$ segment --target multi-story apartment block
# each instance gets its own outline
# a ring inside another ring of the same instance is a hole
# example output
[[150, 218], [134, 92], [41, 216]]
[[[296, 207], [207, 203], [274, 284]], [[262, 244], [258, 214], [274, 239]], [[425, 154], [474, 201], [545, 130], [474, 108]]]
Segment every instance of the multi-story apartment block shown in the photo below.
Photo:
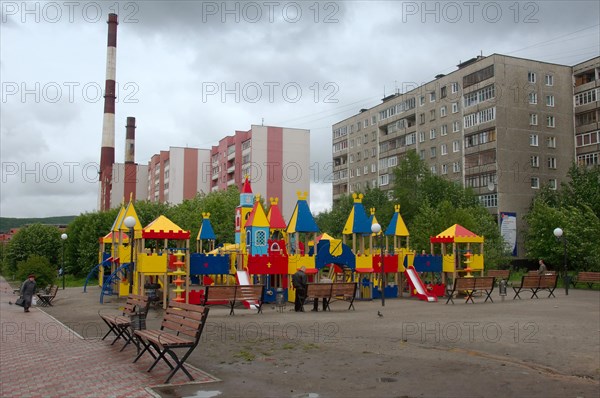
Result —
[[574, 89], [576, 159], [579, 165], [600, 165], [600, 56], [576, 65], [573, 67]]
[[516, 217], [517, 240], [512, 252], [519, 256], [523, 255], [522, 248], [524, 225], [522, 217], [526, 213], [534, 195], [542, 186], [547, 185], [554, 189], [565, 179], [574, 154], [572, 88], [572, 67], [494, 54], [486, 57], [478, 57], [459, 64], [457, 70], [447, 75], [438, 75], [432, 81], [386, 97], [381, 103], [370, 109], [363, 109], [357, 114], [333, 125], [333, 198], [375, 187], [389, 191], [394, 185], [393, 169], [407, 151], [414, 150], [427, 162], [432, 173], [440, 175], [474, 189], [482, 204], [500, 219], [503, 212]]
[[147, 166], [147, 199], [153, 202], [177, 204], [187, 199], [192, 199], [200, 192], [208, 193], [210, 189], [210, 150], [206, 149], [174, 147], [170, 147], [168, 151], [162, 151], [158, 154], [153, 155]]
[[113, 163], [112, 168], [112, 181], [110, 193], [110, 202], [111, 208], [117, 207], [123, 203], [127, 203], [130, 199], [137, 200], [147, 200], [147, 191], [148, 169], [146, 165], [140, 165], [132, 163]]
[[310, 130], [301, 129], [252, 125], [250, 131], [236, 131], [235, 135], [226, 137], [220, 140], [218, 146], [213, 146], [210, 152], [210, 191], [226, 189], [230, 184], [240, 187], [246, 174], [250, 177], [254, 192], [259, 193], [266, 198], [279, 197], [279, 206], [285, 219], [289, 220], [293, 212], [297, 199], [297, 191], [310, 192], [310, 175], [309, 171], [310, 161]]

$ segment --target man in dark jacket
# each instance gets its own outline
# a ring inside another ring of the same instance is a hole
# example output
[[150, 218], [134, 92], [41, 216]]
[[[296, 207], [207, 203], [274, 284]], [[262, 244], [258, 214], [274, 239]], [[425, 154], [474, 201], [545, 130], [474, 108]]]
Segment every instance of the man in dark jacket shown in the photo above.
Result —
[[308, 279], [306, 273], [305, 274], [306, 267], [302, 266], [292, 277], [292, 286], [296, 289], [295, 304], [295, 312], [304, 312], [303, 306], [306, 296]]
[[29, 309], [31, 305], [33, 296], [35, 294], [36, 288], [35, 275], [31, 274], [25, 282], [21, 285], [20, 293], [24, 300], [24, 312], [30, 312]]

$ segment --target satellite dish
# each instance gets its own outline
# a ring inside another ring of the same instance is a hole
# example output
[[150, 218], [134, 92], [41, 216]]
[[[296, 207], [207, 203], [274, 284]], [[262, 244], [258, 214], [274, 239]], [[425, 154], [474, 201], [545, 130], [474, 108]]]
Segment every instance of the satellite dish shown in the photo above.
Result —
[[489, 191], [493, 191], [495, 187], [495, 185], [493, 181], [489, 181], [491, 182], [488, 182], [487, 187]]

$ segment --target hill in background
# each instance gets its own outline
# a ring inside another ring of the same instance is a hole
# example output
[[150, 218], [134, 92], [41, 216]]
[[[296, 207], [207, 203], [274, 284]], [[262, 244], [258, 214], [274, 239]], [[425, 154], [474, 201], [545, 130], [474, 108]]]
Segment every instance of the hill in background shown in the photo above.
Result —
[[27, 225], [39, 223], [39, 224], [62, 225], [67, 225], [78, 216], [63, 216], [40, 218], [10, 218], [0, 217], [0, 232], [7, 232], [13, 228], [18, 228]]

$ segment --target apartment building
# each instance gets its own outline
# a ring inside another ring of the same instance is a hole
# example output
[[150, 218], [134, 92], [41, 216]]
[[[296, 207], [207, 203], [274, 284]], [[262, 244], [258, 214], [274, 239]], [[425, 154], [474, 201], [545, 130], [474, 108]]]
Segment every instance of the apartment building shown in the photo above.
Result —
[[499, 219], [506, 214], [516, 219], [516, 241], [513, 245], [513, 254], [520, 257], [524, 254], [522, 250], [524, 224], [523, 219], [536, 192], [545, 184], [554, 189], [564, 180], [574, 155], [572, 67], [494, 54], [489, 56], [474, 58], [458, 65], [457, 70], [447, 75], [439, 75], [429, 82], [386, 97], [375, 108], [361, 109], [359, 113], [332, 126], [332, 154], [334, 167], [333, 198], [376, 187], [389, 192], [394, 184], [393, 169], [407, 151], [414, 150], [427, 162], [432, 173], [440, 175], [474, 189], [482, 204]]
[[260, 194], [265, 198], [278, 197], [280, 210], [285, 219], [289, 221], [297, 201], [296, 191], [310, 192], [310, 131], [305, 129], [252, 125], [249, 131], [236, 131], [234, 135], [225, 137], [215, 146], [210, 150], [210, 166], [211, 172], [210, 187], [211, 191], [227, 189], [231, 184], [241, 187], [244, 176], [250, 176], [253, 192]]
[[147, 179], [146, 184], [148, 200], [152, 202], [178, 204], [187, 199], [192, 199], [200, 192], [208, 193], [210, 189], [210, 149], [170, 147], [168, 151], [162, 151], [158, 154], [153, 155], [147, 166]]
[[148, 169], [146, 165], [141, 165], [134, 163], [113, 163], [112, 168], [112, 182], [110, 186], [110, 208], [119, 207], [123, 202], [127, 203], [130, 198], [134, 200], [146, 200], [148, 197], [147, 180], [148, 182]]
[[600, 165], [600, 56], [573, 66], [574, 92], [575, 136], [576, 159], [579, 165]]

